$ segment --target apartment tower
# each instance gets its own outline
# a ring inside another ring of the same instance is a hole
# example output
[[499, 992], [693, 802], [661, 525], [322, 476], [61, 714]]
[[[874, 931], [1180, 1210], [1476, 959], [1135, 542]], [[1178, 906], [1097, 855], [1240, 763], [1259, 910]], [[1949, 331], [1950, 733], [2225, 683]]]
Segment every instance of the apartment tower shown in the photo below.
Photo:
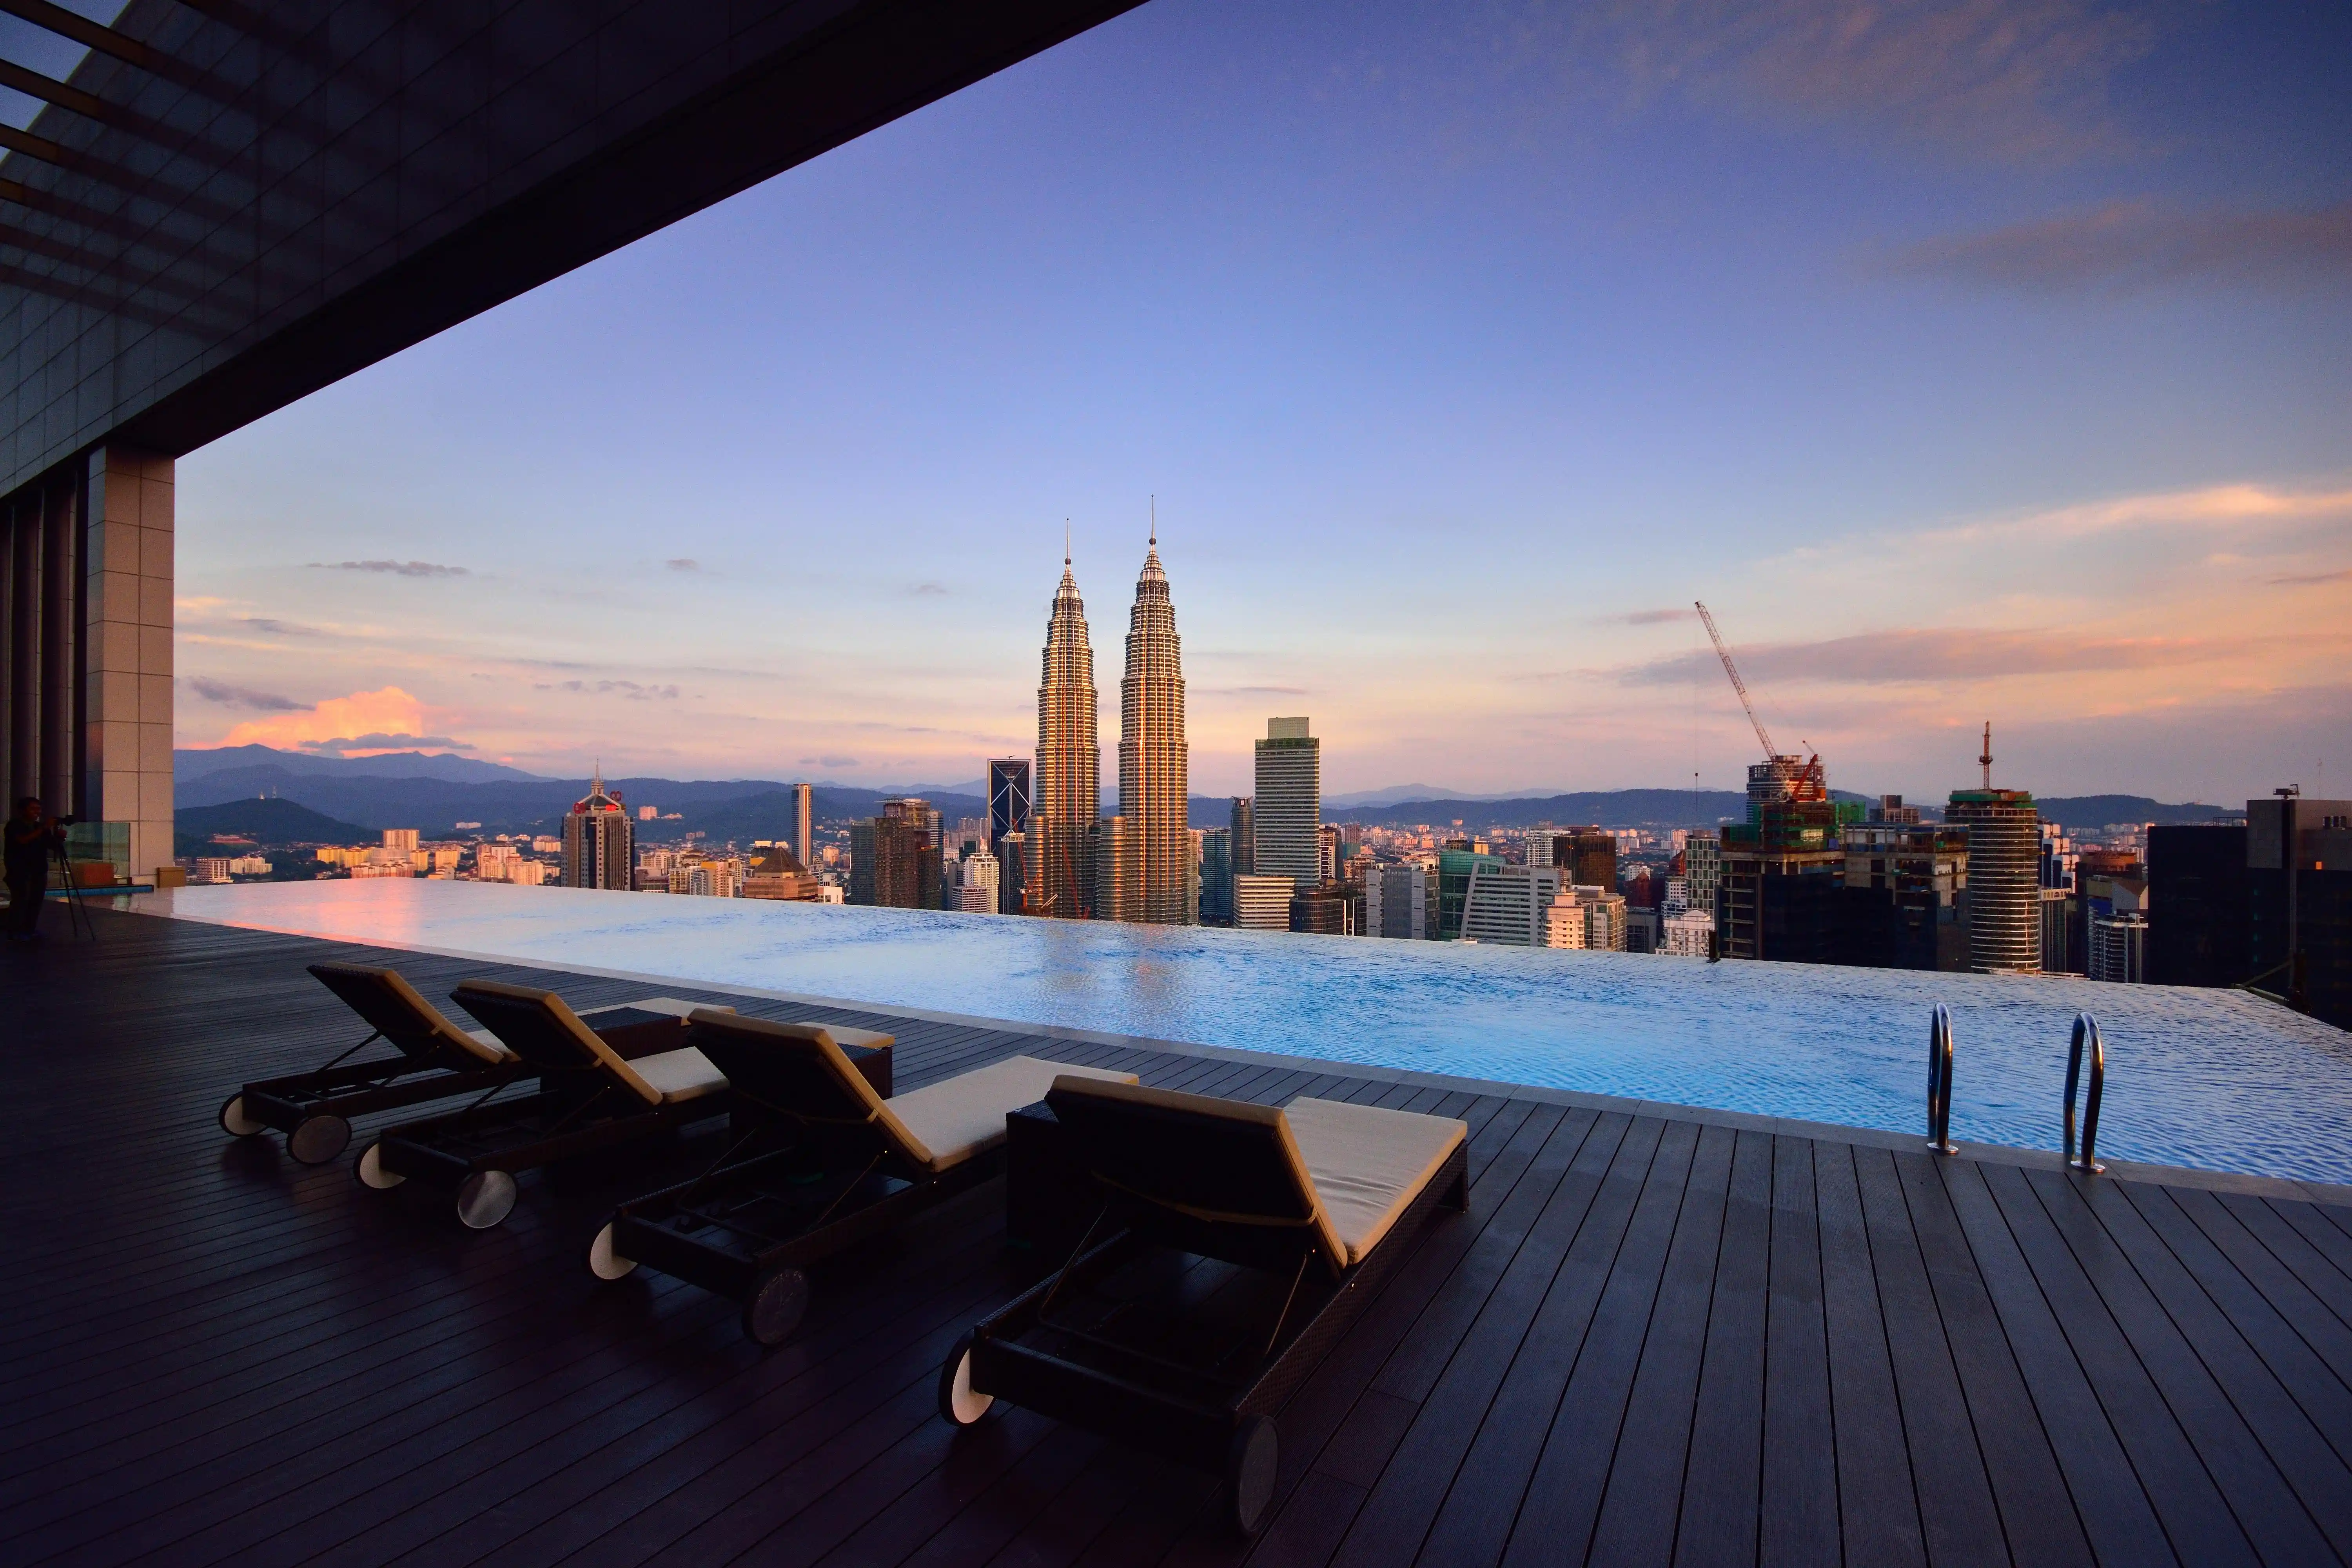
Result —
[[1091, 849], [1100, 806], [1100, 760], [1094, 663], [1082, 602], [1066, 549], [1065, 570], [1051, 607], [1038, 699], [1038, 731], [1030, 855], [1038, 873], [1025, 884], [1026, 910], [1034, 915], [1085, 919], [1092, 914], [1095, 878]]
[[1981, 758], [1982, 788], [1951, 793], [1946, 813], [1948, 826], [1967, 827], [1968, 936], [1970, 969], [1980, 973], [2038, 973], [2042, 969], [2041, 824], [2032, 794], [1991, 786], [1990, 723], [1986, 724]]
[[1299, 888], [1312, 888], [1318, 879], [1319, 828], [1319, 742], [1310, 735], [1307, 717], [1277, 717], [1267, 720], [1267, 737], [1255, 742], [1255, 791], [1253, 802], [1253, 867], [1255, 874], [1290, 877]]
[[[576, 802], [563, 820], [563, 884], [570, 887], [630, 890], [634, 888], [634, 827], [618, 793], [606, 790], [599, 769], [592, 781], [591, 795]], [[413, 849], [415, 834], [408, 829], [408, 841]]]
[[1180, 647], [1167, 578], [1156, 550], [1156, 526], [1137, 584], [1126, 648], [1119, 751], [1120, 809], [1134, 861], [1134, 887], [1117, 917], [1164, 924], [1192, 924], [1190, 889], [1189, 773], [1184, 685]]

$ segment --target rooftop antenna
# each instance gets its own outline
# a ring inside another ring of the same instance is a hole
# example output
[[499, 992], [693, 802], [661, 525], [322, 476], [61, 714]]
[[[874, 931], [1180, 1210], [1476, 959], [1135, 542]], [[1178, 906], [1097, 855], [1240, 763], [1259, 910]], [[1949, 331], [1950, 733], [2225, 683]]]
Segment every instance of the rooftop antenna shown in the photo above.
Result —
[[1991, 789], [1990, 772], [1993, 759], [1990, 748], [1990, 726], [1989, 719], [1984, 725], [1981, 753], [1979, 760], [1982, 772], [1982, 788], [1989, 793]]

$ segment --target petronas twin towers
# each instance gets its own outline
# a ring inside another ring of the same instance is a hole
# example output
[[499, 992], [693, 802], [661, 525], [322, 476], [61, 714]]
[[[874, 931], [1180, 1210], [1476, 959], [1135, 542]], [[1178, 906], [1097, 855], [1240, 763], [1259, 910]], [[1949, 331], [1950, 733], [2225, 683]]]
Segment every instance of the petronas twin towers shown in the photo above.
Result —
[[1050, 613], [1039, 696], [1035, 788], [1029, 841], [1035, 872], [1026, 879], [1028, 913], [1173, 924], [1197, 923], [1197, 887], [1188, 823], [1189, 768], [1181, 648], [1166, 574], [1157, 554], [1155, 528], [1138, 584], [1129, 627], [1121, 704], [1118, 815], [1105, 818], [1099, 815], [1100, 755], [1093, 658], [1084, 609], [1068, 557]]

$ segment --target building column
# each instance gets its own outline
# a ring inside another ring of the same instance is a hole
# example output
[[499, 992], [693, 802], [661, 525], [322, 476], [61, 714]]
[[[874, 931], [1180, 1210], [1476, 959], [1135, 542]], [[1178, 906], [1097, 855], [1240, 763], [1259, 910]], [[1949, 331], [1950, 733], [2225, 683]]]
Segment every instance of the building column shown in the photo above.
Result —
[[173, 865], [173, 634], [174, 492], [173, 458], [120, 447], [102, 447], [88, 457], [83, 564], [85, 569], [83, 804], [90, 818], [130, 824], [131, 870], [142, 875]]
[[7, 735], [0, 740], [8, 749], [9, 810], [13, 812], [16, 797], [38, 792], [39, 784], [41, 639], [40, 605], [42, 534], [39, 490], [21, 491], [11, 510], [8, 676], [10, 719]]
[[77, 768], [77, 601], [82, 587], [77, 570], [79, 485], [72, 475], [45, 482], [38, 493], [37, 506], [42, 534], [40, 780], [38, 789], [50, 812], [60, 815], [79, 813], [82, 806]]

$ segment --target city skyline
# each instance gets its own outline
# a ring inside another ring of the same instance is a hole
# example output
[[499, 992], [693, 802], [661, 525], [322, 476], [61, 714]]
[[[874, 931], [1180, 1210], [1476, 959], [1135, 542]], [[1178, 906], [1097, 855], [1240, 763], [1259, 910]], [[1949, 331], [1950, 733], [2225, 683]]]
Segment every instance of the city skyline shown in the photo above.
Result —
[[[1193, 786], [1238, 793], [1265, 714], [1314, 711], [1337, 794], [1419, 781], [1476, 794], [1736, 780], [1750, 748], [1687, 603], [1716, 608], [1773, 727], [1803, 736], [1854, 782], [1931, 798], [1967, 782], [1969, 734], [1990, 715], [2033, 789], [2218, 800], [2352, 773], [2352, 430], [2344, 231], [2352, 129], [2318, 62], [2342, 57], [2341, 16], [2152, 14], [2128, 39], [2095, 16], [1930, 49], [1924, 20], [1887, 15], [1853, 40], [1793, 28], [1823, 73], [1698, 9], [1644, 23], [1616, 13], [1507, 39], [1494, 16], [1309, 5], [1249, 23], [1211, 5], [1163, 0], [441, 336], [184, 459], [177, 670], [182, 744], [421, 739], [541, 771], [717, 775], [813, 776], [876, 784], [951, 778], [1025, 742], [1033, 564], [1074, 517], [1079, 563], [1125, 562], [1155, 490], [1184, 550]], [[720, 476], [694, 507], [675, 503], [680, 467]], [[848, 626], [887, 629], [850, 654]]]

